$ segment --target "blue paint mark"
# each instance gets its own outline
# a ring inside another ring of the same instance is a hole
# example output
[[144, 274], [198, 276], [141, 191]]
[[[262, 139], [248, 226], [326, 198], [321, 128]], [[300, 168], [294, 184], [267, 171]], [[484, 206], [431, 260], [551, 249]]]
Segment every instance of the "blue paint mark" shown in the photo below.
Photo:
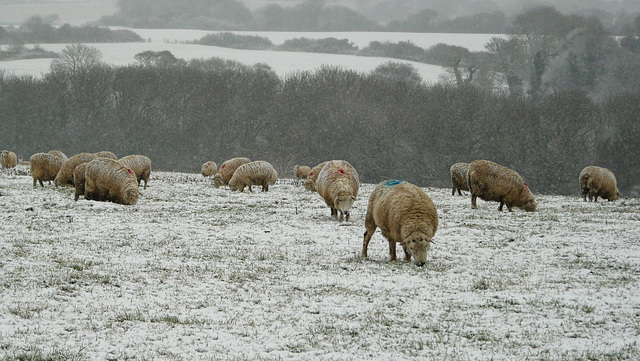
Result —
[[399, 184], [404, 182], [405, 181], [397, 180], [390, 180], [385, 182], [384, 186], [390, 187], [391, 186]]

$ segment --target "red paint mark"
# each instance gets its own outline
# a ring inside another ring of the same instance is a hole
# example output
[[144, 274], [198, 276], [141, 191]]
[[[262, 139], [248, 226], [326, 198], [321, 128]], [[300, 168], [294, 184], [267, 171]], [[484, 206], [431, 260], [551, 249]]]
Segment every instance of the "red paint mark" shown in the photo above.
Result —
[[221, 168], [219, 169], [221, 169], [225, 168], [226, 164], [222, 164]]
[[129, 174], [133, 174], [133, 171], [132, 170], [128, 168], [127, 171]]
[[309, 177], [313, 175], [313, 172], [310, 172], [308, 175]]
[[341, 169], [338, 169], [338, 172], [341, 174], [346, 174], [346, 173], [343, 169], [339, 168]]

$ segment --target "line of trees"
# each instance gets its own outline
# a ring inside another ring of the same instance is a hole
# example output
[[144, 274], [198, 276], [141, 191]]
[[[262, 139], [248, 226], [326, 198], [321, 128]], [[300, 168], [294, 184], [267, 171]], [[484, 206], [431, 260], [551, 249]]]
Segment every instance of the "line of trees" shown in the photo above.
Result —
[[367, 74], [326, 66], [316, 71], [295, 73], [281, 79], [266, 65], [245, 66], [235, 62], [218, 59], [183, 61], [159, 60], [146, 53], [148, 62], [124, 67], [114, 67], [85, 62], [73, 67], [60, 65], [41, 78], [0, 74], [0, 145], [26, 157], [34, 153], [58, 148], [68, 154], [109, 150], [119, 155], [144, 154], [149, 156], [158, 170], [197, 172], [205, 160], [221, 161], [238, 156], [271, 161], [282, 176], [290, 175], [293, 164], [314, 165], [328, 159], [347, 159], [357, 168], [363, 182], [376, 182], [391, 178], [405, 179], [423, 186], [449, 187], [449, 168], [454, 162], [489, 159], [519, 171], [535, 193], [578, 194], [577, 175], [585, 165], [599, 165], [612, 169], [618, 177], [620, 191], [626, 196], [639, 193], [640, 130], [637, 117], [640, 112], [640, 93], [620, 93], [598, 102], [577, 90], [559, 91], [549, 95], [514, 98], [467, 85], [425, 85], [408, 65], [389, 63]]

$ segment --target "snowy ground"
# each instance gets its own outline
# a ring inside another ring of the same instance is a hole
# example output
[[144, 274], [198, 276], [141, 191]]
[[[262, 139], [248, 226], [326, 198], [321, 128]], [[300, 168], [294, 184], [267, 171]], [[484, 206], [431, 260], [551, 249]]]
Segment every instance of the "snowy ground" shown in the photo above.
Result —
[[266, 193], [236, 193], [213, 187], [211, 181], [196, 174], [154, 172], [137, 206], [128, 206], [73, 199], [73, 190], [48, 186], [34, 189], [23, 165], [19, 175], [0, 173], [0, 359], [31, 355], [59, 355], [62, 359], [135, 360], [411, 360], [503, 360], [540, 359], [555, 360], [640, 358], [640, 199], [629, 199], [613, 202], [586, 203], [577, 197], [538, 196], [539, 212], [497, 212], [497, 204], [479, 201], [479, 210], [471, 210], [469, 197], [451, 196], [450, 189], [424, 188], [438, 207], [440, 225], [425, 267], [388, 260], [388, 245], [378, 231], [371, 241], [368, 260], [360, 259], [367, 199], [374, 186], [363, 183], [349, 223], [334, 222], [320, 197], [294, 185], [291, 179], [281, 179]]

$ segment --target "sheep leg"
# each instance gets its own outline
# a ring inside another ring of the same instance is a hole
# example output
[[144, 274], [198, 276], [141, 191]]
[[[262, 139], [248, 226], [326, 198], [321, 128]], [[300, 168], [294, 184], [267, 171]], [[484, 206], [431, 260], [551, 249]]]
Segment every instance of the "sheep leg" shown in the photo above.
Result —
[[344, 221], [344, 212], [341, 210], [336, 212], [339, 213], [339, 221], [342, 222]]
[[472, 193], [471, 197], [472, 197], [471, 199], [472, 209], [477, 209], [476, 201], [477, 197], [477, 196]]
[[389, 239], [390, 255], [390, 261], [395, 261], [397, 260], [396, 249], [396, 242], [393, 240]]
[[363, 259], [368, 257], [367, 253], [368, 247], [368, 245], [375, 231], [375, 224], [372, 230], [367, 227], [367, 228], [364, 234], [364, 238], [362, 251], [361, 255]]
[[345, 213], [345, 220], [348, 222], [350, 218], [350, 212], [348, 211], [343, 212]]
[[411, 262], [411, 255], [408, 249], [408, 248], [407, 244], [402, 244], [403, 249], [405, 254], [405, 260], [409, 262], [410, 260]]
[[331, 207], [331, 216], [334, 220], [338, 220], [338, 216], [337, 213], [338, 213], [336, 208]]
[[456, 187], [454, 186], [452, 190], [452, 196], [454, 196], [455, 195]]
[[504, 202], [502, 201], [500, 201], [500, 204], [498, 210], [501, 212], [503, 209]]
[[461, 197], [463, 194], [461, 192], [461, 190], [462, 189], [458, 188], [458, 193]]
[[35, 188], [37, 185], [37, 181], [34, 177], [33, 182], [33, 187]]

